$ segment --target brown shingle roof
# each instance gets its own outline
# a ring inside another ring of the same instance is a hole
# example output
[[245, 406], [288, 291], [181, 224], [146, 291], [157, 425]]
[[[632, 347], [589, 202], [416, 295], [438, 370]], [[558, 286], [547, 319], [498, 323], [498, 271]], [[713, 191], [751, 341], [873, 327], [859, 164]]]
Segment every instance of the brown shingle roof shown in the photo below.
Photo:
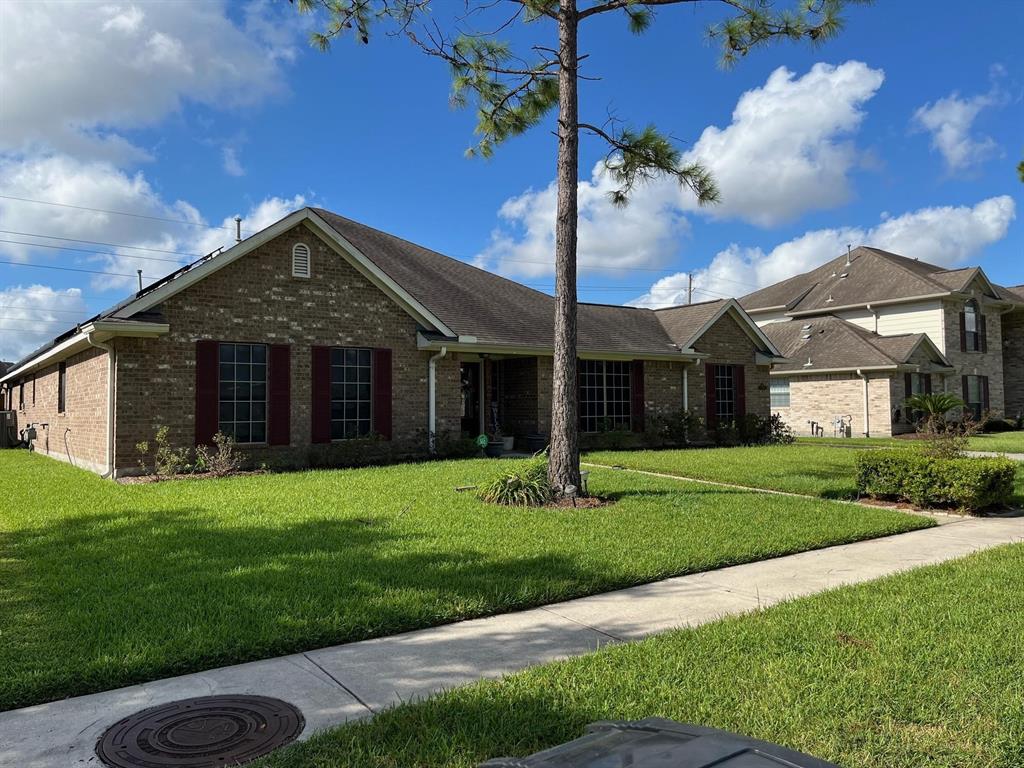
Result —
[[[555, 299], [549, 295], [402, 239], [322, 209], [312, 209], [333, 228], [458, 335], [476, 336], [478, 343], [548, 348], [553, 346]], [[628, 352], [638, 354], [665, 354], [679, 351], [652, 309], [580, 303], [578, 314], [578, 345], [581, 350]]]
[[876, 248], [861, 246], [851, 251], [849, 267], [846, 253], [810, 271], [751, 293], [740, 299], [741, 305], [749, 311], [783, 307], [788, 311], [828, 311], [836, 307], [960, 291], [964, 290], [980, 270], [975, 266], [952, 270]]
[[654, 310], [655, 315], [673, 342], [683, 349], [691, 343], [693, 335], [699, 330], [719, 312], [727, 301], [724, 298], [700, 303], [671, 307]]
[[[824, 315], [804, 322], [796, 321], [769, 323], [761, 329], [791, 362], [776, 364], [774, 371], [804, 371], [895, 366], [906, 362], [922, 340], [926, 338], [926, 334], [907, 334], [895, 336], [880, 336], [834, 316]], [[806, 365], [809, 358], [811, 365]]]

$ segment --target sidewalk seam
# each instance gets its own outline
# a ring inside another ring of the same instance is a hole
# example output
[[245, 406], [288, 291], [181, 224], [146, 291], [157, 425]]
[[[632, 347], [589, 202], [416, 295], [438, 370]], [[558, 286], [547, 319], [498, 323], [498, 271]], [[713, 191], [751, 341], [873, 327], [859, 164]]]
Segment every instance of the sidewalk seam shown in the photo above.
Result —
[[303, 652], [301, 655], [322, 672], [369, 712], [372, 714], [376, 714], [375, 710], [351, 689], [343, 683], [315, 660], [309, 656], [308, 652]]

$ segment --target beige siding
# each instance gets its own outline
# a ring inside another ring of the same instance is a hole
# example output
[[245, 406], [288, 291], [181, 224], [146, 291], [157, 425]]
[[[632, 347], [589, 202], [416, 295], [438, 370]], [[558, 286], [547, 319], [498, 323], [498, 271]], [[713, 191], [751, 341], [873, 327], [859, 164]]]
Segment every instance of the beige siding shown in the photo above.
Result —
[[877, 328], [874, 314], [866, 309], [859, 309], [836, 312], [836, 316], [868, 330], [884, 336], [918, 333], [926, 333], [939, 349], [944, 351], [943, 314], [941, 300], [927, 301], [877, 307]]
[[776, 312], [769, 312], [752, 315], [752, 318], [759, 327], [772, 323], [790, 321], [791, 319], [782, 311]]

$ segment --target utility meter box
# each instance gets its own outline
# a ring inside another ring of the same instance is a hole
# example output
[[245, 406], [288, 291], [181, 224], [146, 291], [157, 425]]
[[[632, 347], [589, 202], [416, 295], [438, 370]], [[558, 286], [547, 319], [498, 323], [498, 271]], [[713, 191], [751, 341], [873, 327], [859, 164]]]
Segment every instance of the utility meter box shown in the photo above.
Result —
[[571, 742], [522, 758], [499, 758], [482, 763], [479, 768], [712, 768], [840, 768], [834, 764], [773, 744], [716, 729], [680, 723], [660, 718], [649, 718], [631, 722], [600, 722], [589, 725], [584, 736]]

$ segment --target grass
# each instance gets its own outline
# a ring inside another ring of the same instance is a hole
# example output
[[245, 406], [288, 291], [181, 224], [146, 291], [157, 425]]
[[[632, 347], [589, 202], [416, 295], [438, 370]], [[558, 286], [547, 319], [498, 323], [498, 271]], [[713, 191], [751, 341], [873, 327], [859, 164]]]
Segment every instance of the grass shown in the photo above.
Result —
[[969, 439], [969, 446], [971, 450], [1024, 454], [1024, 430], [1015, 432], [991, 433], [975, 435]]
[[[618, 466], [704, 480], [765, 488], [832, 499], [856, 499], [855, 462], [857, 451], [831, 445], [799, 442], [791, 445], [730, 448], [645, 451], [603, 451], [586, 454], [584, 461], [611, 466]], [[1024, 463], [1017, 471], [1017, 503], [1024, 503]]]
[[579, 736], [588, 722], [659, 716], [716, 727], [783, 744], [850, 768], [1017, 768], [1024, 763], [1024, 661], [1019, 639], [1024, 636], [1024, 593], [1020, 588], [1024, 545], [1012, 545], [944, 564], [791, 602], [754, 614], [660, 636], [452, 691], [432, 699], [386, 711], [372, 720], [325, 732], [258, 763], [259, 768], [469, 768], [492, 756], [523, 756]]
[[592, 490], [618, 498], [615, 505], [597, 509], [523, 510], [487, 505], [453, 487], [483, 482], [497, 470], [496, 462], [482, 460], [121, 486], [60, 463], [22, 451], [4, 451], [0, 457], [0, 673], [0, 710], [182, 673], [528, 607], [682, 574], [923, 527], [932, 521], [889, 511], [737, 491], [600, 470], [591, 476]]

